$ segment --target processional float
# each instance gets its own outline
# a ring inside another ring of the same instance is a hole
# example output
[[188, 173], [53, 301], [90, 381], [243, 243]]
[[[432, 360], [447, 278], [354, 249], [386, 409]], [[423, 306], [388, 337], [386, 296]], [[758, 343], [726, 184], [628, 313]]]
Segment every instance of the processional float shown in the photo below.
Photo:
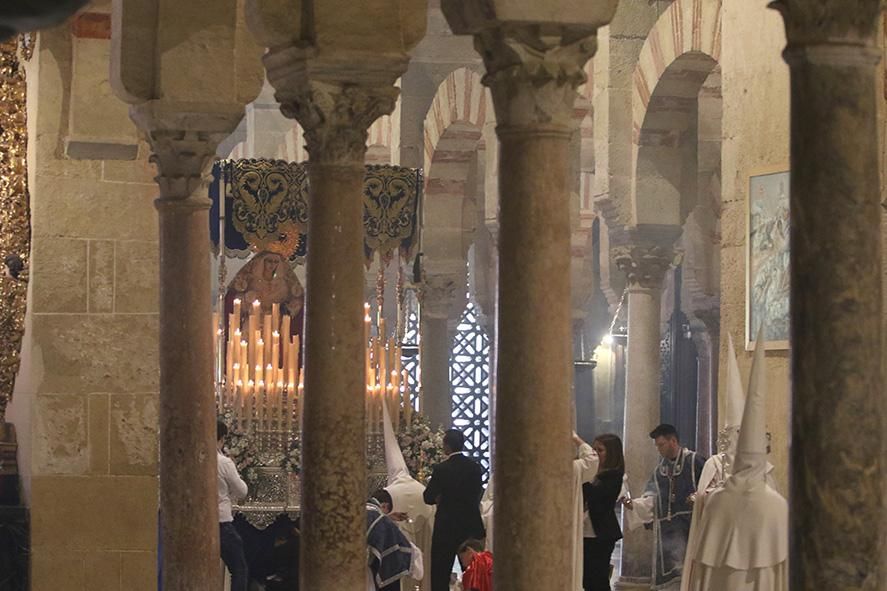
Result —
[[[268, 519], [298, 506], [302, 406], [305, 394], [302, 370], [302, 330], [304, 314], [304, 290], [296, 272], [306, 259], [308, 210], [308, 177], [305, 165], [276, 160], [223, 160], [214, 166], [211, 188], [211, 236], [218, 266], [218, 291], [213, 318], [215, 349], [215, 393], [217, 409], [231, 432], [227, 451], [252, 481], [250, 502]], [[403, 368], [405, 276], [403, 267], [418, 239], [418, 213], [422, 183], [421, 170], [387, 166], [367, 166], [363, 192], [366, 266], [378, 261], [375, 301], [364, 305], [367, 424], [368, 490], [384, 484], [383, 404], [400, 432], [410, 431], [409, 442], [433, 437], [426, 420], [416, 413], [416, 379]], [[393, 260], [398, 261], [395, 285], [396, 317], [390, 331], [382, 314], [386, 293], [385, 271]], [[434, 452], [426, 444], [422, 451], [428, 456]]]

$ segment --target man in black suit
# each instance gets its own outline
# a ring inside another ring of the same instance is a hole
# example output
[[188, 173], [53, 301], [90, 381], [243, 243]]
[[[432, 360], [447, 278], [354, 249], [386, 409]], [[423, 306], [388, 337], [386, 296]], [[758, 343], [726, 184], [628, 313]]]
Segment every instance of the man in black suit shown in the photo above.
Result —
[[448, 591], [452, 569], [459, 546], [468, 539], [484, 539], [485, 533], [479, 507], [482, 494], [482, 468], [478, 463], [464, 455], [464, 435], [460, 430], [450, 429], [444, 434], [443, 449], [447, 459], [434, 467], [431, 478], [424, 493], [425, 504], [437, 505], [431, 548], [431, 591]]

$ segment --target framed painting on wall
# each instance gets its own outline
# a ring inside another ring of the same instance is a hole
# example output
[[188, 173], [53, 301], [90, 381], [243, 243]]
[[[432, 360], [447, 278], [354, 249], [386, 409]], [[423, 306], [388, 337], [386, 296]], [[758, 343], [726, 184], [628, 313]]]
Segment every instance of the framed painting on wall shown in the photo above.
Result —
[[789, 206], [790, 174], [787, 165], [755, 171], [749, 177], [747, 205], [746, 266], [746, 350], [753, 350], [759, 329], [763, 324], [765, 349], [789, 349], [789, 309]]

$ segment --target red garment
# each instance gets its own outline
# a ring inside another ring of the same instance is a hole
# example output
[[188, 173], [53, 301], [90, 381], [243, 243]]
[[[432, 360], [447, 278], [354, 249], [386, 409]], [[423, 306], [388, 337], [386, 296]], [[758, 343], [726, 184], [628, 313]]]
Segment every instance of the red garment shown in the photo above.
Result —
[[491, 552], [485, 551], [484, 552], [476, 553], [470, 564], [466, 569], [463, 575], [462, 582], [463, 591], [492, 591], [493, 558]]

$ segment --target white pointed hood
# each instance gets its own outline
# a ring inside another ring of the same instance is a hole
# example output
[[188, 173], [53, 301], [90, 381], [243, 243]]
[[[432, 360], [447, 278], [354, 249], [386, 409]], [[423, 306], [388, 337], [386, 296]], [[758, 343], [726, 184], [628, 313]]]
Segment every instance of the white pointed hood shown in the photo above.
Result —
[[757, 337], [748, 390], [739, 437], [732, 478], [738, 481], [743, 480], [750, 481], [763, 479], [767, 466], [766, 415], [766, 371], [765, 348], [763, 342], [763, 331], [761, 330]]
[[411, 479], [410, 475], [401, 450], [391, 425], [390, 417], [387, 408], [387, 404], [382, 404], [384, 417], [383, 424], [383, 431], [385, 451], [385, 458], [389, 484], [393, 483], [405, 477]]
[[726, 398], [726, 405], [725, 428], [739, 428], [741, 424], [743, 416], [743, 412], [746, 400], [745, 391], [743, 387], [732, 336], [728, 334], [727, 400]]
[[388, 475], [388, 484], [385, 488], [392, 497], [393, 511], [407, 513], [411, 519], [430, 522], [433, 510], [431, 506], [425, 504], [423, 497], [425, 486], [411, 476], [405, 462], [403, 455], [392, 427], [386, 404], [383, 404], [383, 431], [386, 463]]

